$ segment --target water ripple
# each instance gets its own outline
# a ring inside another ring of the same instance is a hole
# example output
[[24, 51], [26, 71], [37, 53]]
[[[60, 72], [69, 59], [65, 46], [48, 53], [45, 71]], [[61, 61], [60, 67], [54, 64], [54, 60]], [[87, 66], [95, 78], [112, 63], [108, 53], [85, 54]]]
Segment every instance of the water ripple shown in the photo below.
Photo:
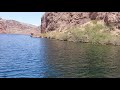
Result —
[[120, 77], [120, 47], [118, 46], [104, 46], [98, 45], [100, 46], [95, 45], [78, 43], [69, 42], [54, 40], [35, 38], [31, 38], [30, 36], [26, 35], [9, 35], [1, 34], [0, 37], [0, 77], [3, 78], [51, 78], [55, 78], [72, 77], [70, 78], [79, 77], [77, 78], [85, 77], [89, 78], [100, 77]]

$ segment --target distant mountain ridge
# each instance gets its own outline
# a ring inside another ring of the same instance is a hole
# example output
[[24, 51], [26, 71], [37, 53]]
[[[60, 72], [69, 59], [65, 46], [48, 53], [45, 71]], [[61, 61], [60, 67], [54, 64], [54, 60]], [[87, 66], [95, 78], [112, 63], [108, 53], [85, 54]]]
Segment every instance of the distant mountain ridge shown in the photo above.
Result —
[[31, 34], [31, 33], [35, 34], [39, 33], [40, 29], [39, 31], [39, 27], [34, 25], [21, 22], [14, 20], [8, 20], [0, 18], [0, 33], [11, 34]]

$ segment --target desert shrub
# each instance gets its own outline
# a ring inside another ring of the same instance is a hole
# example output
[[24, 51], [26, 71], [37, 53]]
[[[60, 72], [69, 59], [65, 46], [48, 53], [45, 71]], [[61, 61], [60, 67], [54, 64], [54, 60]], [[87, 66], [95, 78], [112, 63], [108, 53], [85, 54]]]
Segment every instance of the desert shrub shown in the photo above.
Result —
[[64, 31], [61, 32], [57, 31], [51, 31], [44, 34], [40, 34], [44, 37], [55, 39], [67, 41], [80, 42], [88, 42], [98, 44], [109, 44], [120, 45], [120, 35], [118, 36], [112, 35], [109, 30], [109, 27], [102, 23], [99, 23], [99, 22], [95, 20], [91, 22], [94, 24], [91, 24], [91, 23], [84, 25], [86, 26], [80, 27], [74, 27], [70, 29], [67, 30], [66, 28], [66, 32]]

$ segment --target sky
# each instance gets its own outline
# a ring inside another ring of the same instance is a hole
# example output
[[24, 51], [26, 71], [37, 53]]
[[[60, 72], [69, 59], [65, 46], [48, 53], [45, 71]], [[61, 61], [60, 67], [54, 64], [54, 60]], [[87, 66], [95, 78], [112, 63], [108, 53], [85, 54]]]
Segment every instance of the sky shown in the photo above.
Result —
[[43, 16], [44, 12], [0, 12], [0, 17], [4, 19], [10, 19], [22, 22], [35, 25], [38, 26], [41, 24], [41, 17]]

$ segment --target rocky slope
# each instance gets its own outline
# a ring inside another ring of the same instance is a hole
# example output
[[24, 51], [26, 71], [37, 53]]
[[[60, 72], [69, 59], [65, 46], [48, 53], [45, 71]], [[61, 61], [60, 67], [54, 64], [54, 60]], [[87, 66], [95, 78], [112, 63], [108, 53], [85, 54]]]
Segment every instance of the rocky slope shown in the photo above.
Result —
[[55, 39], [71, 41], [78, 42], [88, 42], [104, 44], [109, 44], [120, 45], [120, 12], [46, 12], [41, 19], [41, 33], [45, 33], [40, 35], [43, 37], [54, 38], [56, 38]]
[[40, 32], [38, 31], [40, 31], [38, 27], [33, 25], [20, 22], [13, 20], [7, 20], [0, 18], [0, 33], [11, 34], [32, 34], [30, 33], [36, 34]]
[[42, 18], [41, 21], [42, 22], [41, 27], [41, 31], [43, 32], [57, 30], [63, 30], [72, 26], [79, 25], [81, 25], [91, 20], [102, 20], [108, 25], [114, 25], [115, 28], [120, 29], [120, 12], [46, 12]]

